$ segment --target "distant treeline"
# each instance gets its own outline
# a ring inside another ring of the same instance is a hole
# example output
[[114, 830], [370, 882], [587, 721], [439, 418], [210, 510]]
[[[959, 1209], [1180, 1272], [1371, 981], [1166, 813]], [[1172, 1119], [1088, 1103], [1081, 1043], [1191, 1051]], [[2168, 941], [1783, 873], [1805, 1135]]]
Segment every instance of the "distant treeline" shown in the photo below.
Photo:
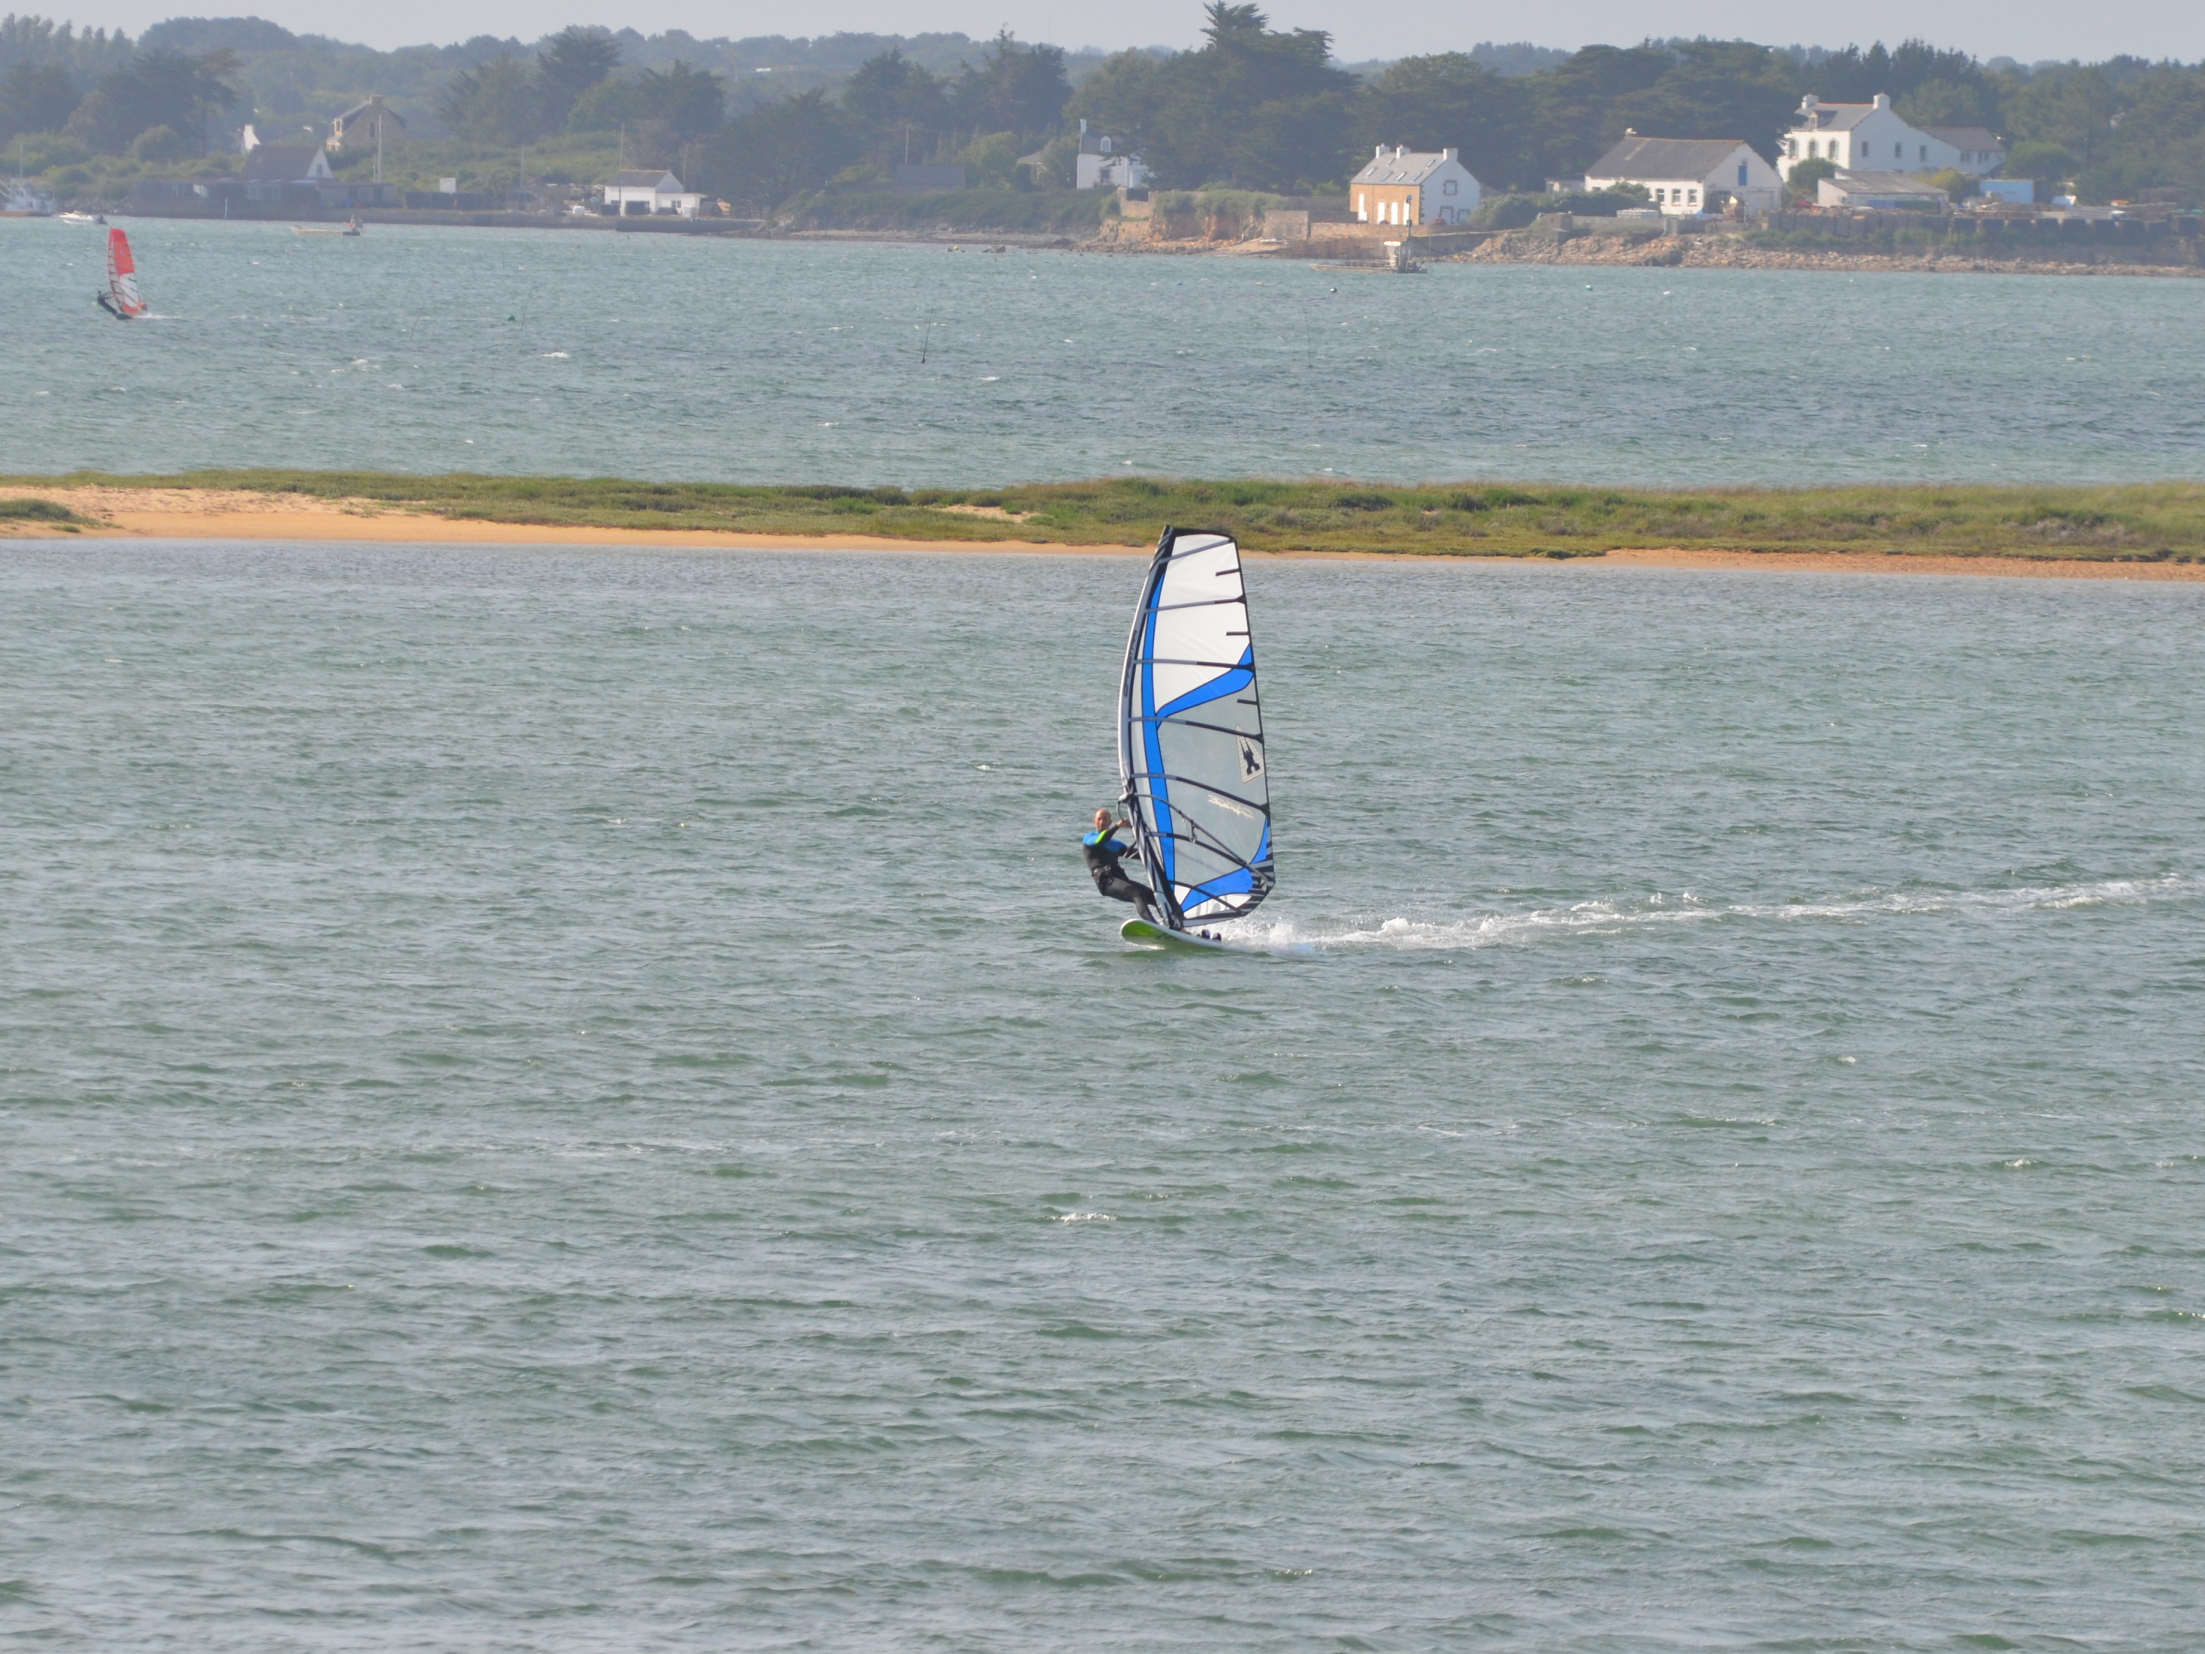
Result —
[[1068, 186], [1080, 118], [1139, 152], [1163, 188], [1232, 188], [1301, 194], [1337, 190], [1376, 143], [1455, 148], [1489, 189], [1522, 190], [1581, 173], [1628, 128], [1650, 135], [1741, 138], [1769, 156], [1803, 94], [1856, 102], [1886, 91], [1917, 125], [1984, 125], [2009, 141], [2008, 175], [2073, 181], [2085, 200], [2159, 195], [2205, 205], [2205, 66], [2129, 59], [2029, 66], [1911, 43], [1827, 51], [1694, 39], [1563, 52], [1495, 45], [1351, 68], [1336, 61], [1324, 32], [1272, 29], [1258, 6], [1212, 0], [1198, 48], [1069, 54], [1057, 46], [950, 34], [718, 40], [574, 27], [532, 44], [490, 38], [386, 53], [290, 32], [259, 19], [174, 19], [129, 38], [13, 14], [0, 23], [0, 143], [28, 133], [40, 167], [96, 155], [171, 163], [218, 148], [247, 119], [267, 137], [320, 129], [334, 111], [379, 91], [408, 122], [408, 135], [488, 158], [555, 143], [683, 171], [690, 184], [765, 211], [807, 191], [874, 188], [902, 161], [961, 161], [974, 188], [1030, 189]]

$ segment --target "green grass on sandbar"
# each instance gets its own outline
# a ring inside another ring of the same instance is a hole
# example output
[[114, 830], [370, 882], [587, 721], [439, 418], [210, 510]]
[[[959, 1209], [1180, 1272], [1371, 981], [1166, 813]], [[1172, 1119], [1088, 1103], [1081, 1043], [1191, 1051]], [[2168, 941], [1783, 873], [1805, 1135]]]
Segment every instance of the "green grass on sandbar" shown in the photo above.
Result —
[[29, 522], [57, 527], [66, 532], [79, 532], [90, 521], [57, 502], [35, 497], [27, 498], [0, 498], [0, 522]]
[[1904, 485], [1784, 489], [1635, 490], [1541, 484], [1460, 483], [1401, 486], [1338, 481], [1108, 479], [995, 488], [910, 490], [827, 485], [782, 487], [574, 478], [251, 470], [136, 476], [94, 474], [0, 479], [9, 485], [232, 489], [378, 502], [391, 508], [496, 522], [809, 535], [859, 533], [898, 539], [1116, 544], [1149, 544], [1164, 524], [1229, 531], [1250, 549], [1575, 557], [1628, 548], [2028, 557], [2191, 562], [2205, 560], [2205, 483], [2177, 482], [2091, 486]]

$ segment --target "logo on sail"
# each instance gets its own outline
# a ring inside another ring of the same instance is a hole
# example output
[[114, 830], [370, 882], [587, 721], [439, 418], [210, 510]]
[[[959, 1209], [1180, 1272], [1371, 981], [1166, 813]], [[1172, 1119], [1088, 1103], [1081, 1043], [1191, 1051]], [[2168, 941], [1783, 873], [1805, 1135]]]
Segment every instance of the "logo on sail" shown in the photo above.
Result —
[[1240, 753], [1242, 766], [1242, 780], [1248, 780], [1263, 774], [1263, 760], [1259, 750], [1254, 743], [1244, 738], [1240, 744]]

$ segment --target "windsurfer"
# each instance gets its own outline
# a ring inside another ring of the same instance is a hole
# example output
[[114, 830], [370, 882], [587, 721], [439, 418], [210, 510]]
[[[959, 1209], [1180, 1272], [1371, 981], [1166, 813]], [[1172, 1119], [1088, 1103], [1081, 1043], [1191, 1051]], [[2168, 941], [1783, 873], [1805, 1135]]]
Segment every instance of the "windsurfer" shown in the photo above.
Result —
[[113, 302], [107, 292], [98, 290], [95, 294], [96, 303], [117, 320], [125, 320], [129, 319]]
[[1105, 808], [1095, 811], [1092, 831], [1082, 837], [1083, 852], [1087, 866], [1099, 892], [1109, 898], [1134, 903], [1141, 919], [1155, 923], [1151, 889], [1130, 879], [1120, 865], [1121, 858], [1129, 856], [1139, 859], [1138, 848], [1121, 843], [1113, 836], [1115, 829], [1131, 825], [1124, 819], [1113, 820], [1110, 809]]

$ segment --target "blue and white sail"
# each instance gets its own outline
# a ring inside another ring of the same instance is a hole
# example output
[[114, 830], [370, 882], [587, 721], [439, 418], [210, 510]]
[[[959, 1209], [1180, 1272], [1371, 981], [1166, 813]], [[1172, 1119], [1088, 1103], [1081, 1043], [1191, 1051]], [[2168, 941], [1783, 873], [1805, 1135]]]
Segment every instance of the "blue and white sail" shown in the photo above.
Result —
[[1250, 913], [1274, 886], [1270, 801], [1252, 636], [1237, 545], [1228, 535], [1165, 530], [1150, 567], [1129, 638], [1120, 697], [1119, 766], [1144, 866], [1170, 928]]

